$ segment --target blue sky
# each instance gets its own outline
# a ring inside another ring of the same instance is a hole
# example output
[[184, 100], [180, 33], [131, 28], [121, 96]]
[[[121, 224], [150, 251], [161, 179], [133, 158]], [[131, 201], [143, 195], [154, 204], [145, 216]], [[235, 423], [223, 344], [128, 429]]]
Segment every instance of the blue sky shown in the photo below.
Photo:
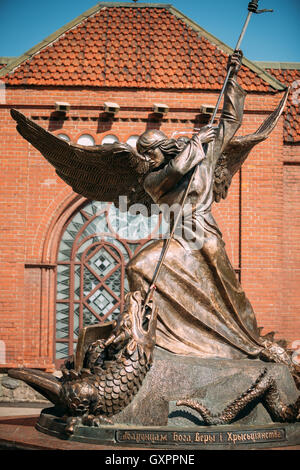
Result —
[[[17, 56], [22, 54], [52, 33], [91, 7], [99, 2], [92, 0], [0, 0], [0, 56]], [[242, 46], [245, 55], [248, 59], [253, 60], [296, 62], [300, 62], [300, 0], [260, 0], [259, 8], [273, 8], [274, 12], [261, 15], [253, 15]], [[167, 1], [151, 0], [146, 3], [170, 3], [205, 29], [230, 46], [234, 48], [247, 13], [248, 0], [173, 0]]]

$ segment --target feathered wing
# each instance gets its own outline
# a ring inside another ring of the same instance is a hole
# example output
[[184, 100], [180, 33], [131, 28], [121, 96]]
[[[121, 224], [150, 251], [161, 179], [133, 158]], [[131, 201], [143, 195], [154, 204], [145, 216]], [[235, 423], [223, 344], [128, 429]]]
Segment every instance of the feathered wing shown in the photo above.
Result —
[[146, 170], [146, 164], [133, 148], [127, 144], [118, 143], [94, 146], [83, 146], [67, 142], [44, 129], [15, 109], [11, 109], [11, 115], [17, 123], [17, 131], [29, 142], [54, 166], [57, 174], [63, 180], [78, 194], [93, 200], [113, 202], [118, 206], [119, 196], [127, 196], [129, 205], [136, 203], [145, 204], [148, 208], [153, 202], [150, 197], [145, 191], [142, 184], [143, 176]]
[[287, 89], [278, 106], [268, 117], [257, 130], [254, 134], [244, 136], [234, 137], [227, 145], [222, 155], [219, 159], [215, 170], [214, 181], [214, 198], [216, 202], [220, 202], [221, 198], [226, 199], [231, 182], [231, 181], [235, 173], [239, 170], [254, 146], [263, 141], [266, 140], [275, 127], [284, 109], [288, 97], [289, 89]]

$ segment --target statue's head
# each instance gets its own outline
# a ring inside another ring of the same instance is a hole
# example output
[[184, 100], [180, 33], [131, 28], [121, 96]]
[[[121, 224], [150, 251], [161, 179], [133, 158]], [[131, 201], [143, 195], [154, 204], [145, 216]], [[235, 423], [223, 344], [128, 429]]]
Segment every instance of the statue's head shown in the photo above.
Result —
[[154, 129], [145, 132], [140, 136], [137, 142], [137, 150], [139, 154], [143, 156], [150, 165], [151, 168], [155, 168], [160, 166], [176, 156], [179, 151], [184, 147], [185, 143], [181, 140], [169, 139], [167, 137], [162, 131]]

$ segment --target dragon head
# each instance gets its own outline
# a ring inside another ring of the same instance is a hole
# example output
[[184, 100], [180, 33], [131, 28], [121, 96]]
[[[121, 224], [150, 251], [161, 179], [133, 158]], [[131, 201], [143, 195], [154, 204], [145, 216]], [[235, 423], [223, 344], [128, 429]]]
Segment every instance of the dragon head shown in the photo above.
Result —
[[140, 355], [144, 354], [148, 362], [152, 362], [152, 352], [155, 345], [156, 335], [157, 309], [151, 300], [144, 310], [143, 303], [143, 298], [140, 291], [135, 291], [127, 294], [125, 298], [125, 307], [123, 312], [119, 317], [113, 330], [111, 335], [106, 342], [106, 346], [112, 344], [115, 346], [119, 345], [123, 348], [125, 347], [127, 352], [130, 356], [137, 351]]

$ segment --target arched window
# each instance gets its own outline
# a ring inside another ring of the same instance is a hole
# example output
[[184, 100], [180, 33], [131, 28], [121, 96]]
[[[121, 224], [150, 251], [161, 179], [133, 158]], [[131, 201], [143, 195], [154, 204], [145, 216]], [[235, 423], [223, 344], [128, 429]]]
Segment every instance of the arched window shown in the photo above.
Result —
[[93, 137], [91, 135], [87, 134], [83, 134], [78, 138], [77, 142], [78, 144], [86, 146], [91, 146], [95, 145], [95, 141]]
[[118, 137], [114, 135], [109, 135], [109, 134], [105, 136], [103, 137], [105, 138], [103, 138], [101, 143], [104, 144], [111, 144], [116, 142], [120, 142], [119, 141]]
[[148, 218], [141, 215], [132, 215], [128, 212], [121, 212], [111, 203], [91, 201], [87, 203], [77, 211], [65, 226], [58, 249], [57, 262], [56, 324], [56, 363], [59, 367], [62, 360], [74, 352], [78, 337], [79, 329], [88, 325], [116, 318], [123, 308], [125, 295], [128, 290], [128, 284], [125, 272], [125, 267], [131, 257], [152, 238], [160, 236], [167, 228], [158, 214]]
[[70, 140], [69, 136], [68, 135], [63, 133], [59, 133], [58, 135], [57, 133], [57, 137], [58, 137], [69, 142]]
[[131, 147], [136, 148], [136, 144], [139, 137], [138, 135], [134, 135], [130, 136], [127, 140], [127, 145], [128, 143]]

